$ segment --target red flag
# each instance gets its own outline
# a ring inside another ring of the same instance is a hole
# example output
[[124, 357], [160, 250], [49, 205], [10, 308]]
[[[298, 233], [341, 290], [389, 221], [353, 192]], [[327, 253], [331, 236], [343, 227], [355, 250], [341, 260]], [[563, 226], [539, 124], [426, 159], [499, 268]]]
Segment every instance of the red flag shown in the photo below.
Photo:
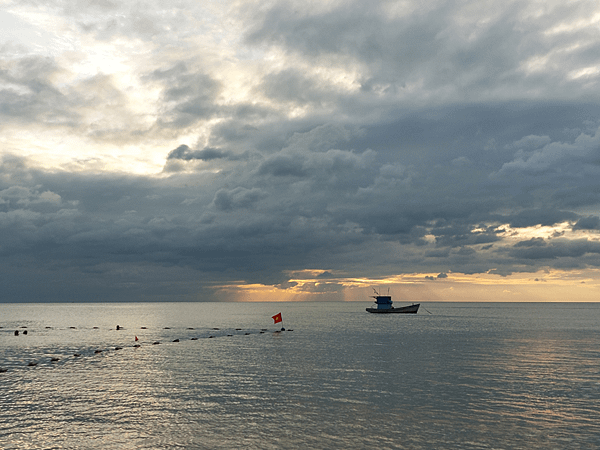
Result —
[[274, 324], [276, 324], [280, 322], [282, 322], [282, 315], [283, 314], [279, 313], [273, 316], [272, 317], [273, 321], [274, 319]]
[[136, 335], [135, 337], [135, 341], [138, 341], [138, 337]]

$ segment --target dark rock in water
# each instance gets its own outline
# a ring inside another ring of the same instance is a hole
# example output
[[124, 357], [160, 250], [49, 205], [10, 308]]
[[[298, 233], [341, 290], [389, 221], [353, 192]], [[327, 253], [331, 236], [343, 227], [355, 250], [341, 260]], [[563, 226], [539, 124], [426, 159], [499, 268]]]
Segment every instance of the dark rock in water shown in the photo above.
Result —
[[178, 339], [176, 339], [171, 342], [180, 342], [180, 340]]
[[7, 372], [8, 369], [2, 368], [0, 368], [0, 373], [4, 373]]
[[193, 338], [190, 339], [192, 340], [198, 340], [198, 338], [197, 337], [193, 337]]
[[60, 358], [55, 357], [51, 358], [52, 363], [53, 362], [56, 362], [60, 360], [58, 359]]
[[38, 363], [36, 362], [32, 362], [34, 361], [30, 362], [29, 361], [28, 366], [32, 367], [30, 366], [37, 366]]
[[119, 346], [115, 347], [115, 350], [120, 350], [123, 348], [121, 347], [117, 347]]
[[76, 353], [72, 356], [76, 357], [80, 357], [82, 355], [78, 353]]
[[157, 341], [152, 344], [153, 345], [159, 345], [160, 343], [161, 342]]

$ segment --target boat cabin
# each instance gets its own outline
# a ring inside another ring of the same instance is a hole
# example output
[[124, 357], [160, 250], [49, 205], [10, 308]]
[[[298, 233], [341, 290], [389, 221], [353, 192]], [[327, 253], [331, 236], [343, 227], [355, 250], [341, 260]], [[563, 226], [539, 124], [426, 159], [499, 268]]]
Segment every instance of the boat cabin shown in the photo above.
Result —
[[392, 309], [392, 303], [391, 296], [384, 296], [378, 295], [371, 297], [375, 299], [375, 303], [377, 306], [376, 310], [377, 309], [379, 310]]

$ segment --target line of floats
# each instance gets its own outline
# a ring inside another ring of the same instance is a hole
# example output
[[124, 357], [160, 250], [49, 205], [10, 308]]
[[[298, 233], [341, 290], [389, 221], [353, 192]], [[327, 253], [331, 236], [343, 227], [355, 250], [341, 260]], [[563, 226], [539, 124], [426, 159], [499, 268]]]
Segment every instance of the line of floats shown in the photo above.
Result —
[[[26, 326], [22, 326], [18, 328], [21, 328], [14, 331], [14, 336], [24, 335], [28, 335], [28, 331]], [[121, 350], [125, 347], [116, 346], [108, 350], [102, 349], [98, 349], [94, 350], [94, 355], [100, 354], [106, 351], [114, 350], [115, 351]], [[219, 337], [231, 337], [235, 334], [229, 333], [223, 335], [211, 334], [203, 339], [211, 339]], [[140, 348], [142, 345], [135, 335], [135, 344], [130, 347], [132, 348]], [[36, 367], [41, 361], [31, 361], [26, 365], [29, 367]], [[272, 333], [280, 333], [286, 331], [294, 331], [291, 329], [286, 330], [283, 326], [281, 329], [272, 331]], [[53, 363], [60, 361], [60, 358], [54, 356], [48, 360]], [[82, 354], [77, 352], [72, 355], [72, 357], [77, 358], [82, 357]], [[9, 372], [7, 368], [0, 367], [0, 373], [4, 373]], [[264, 334], [270, 330], [267, 329], [261, 329], [257, 334]], [[114, 329], [118, 331], [126, 329], [118, 325]], [[169, 342], [177, 343], [181, 342], [180, 338], [177, 338]], [[189, 340], [195, 341], [201, 339], [198, 337], [191, 337]], [[153, 345], [160, 345], [161, 341], [155, 341], [150, 344]], [[219, 328], [215, 327], [210, 330], [217, 331], [222, 330]], [[144, 330], [148, 329], [147, 327], [143, 326], [139, 329]], [[45, 329], [52, 329], [54, 328], [46, 325]], [[242, 331], [242, 328], [235, 328], [235, 331]], [[245, 332], [244, 335], [251, 335], [251, 332]], [[172, 329], [169, 327], [165, 327], [162, 329], [167, 330]], [[188, 327], [187, 330], [195, 330], [195, 328]], [[67, 329], [78, 329], [72, 326]], [[99, 327], [92, 327], [92, 329], [99, 329]]]

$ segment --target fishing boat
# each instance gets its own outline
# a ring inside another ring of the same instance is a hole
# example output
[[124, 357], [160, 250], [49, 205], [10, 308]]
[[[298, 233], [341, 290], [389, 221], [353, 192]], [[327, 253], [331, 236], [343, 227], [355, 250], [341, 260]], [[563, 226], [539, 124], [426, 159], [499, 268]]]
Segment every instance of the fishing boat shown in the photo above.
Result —
[[414, 304], [406, 306], [400, 307], [396, 307], [392, 306], [393, 303], [390, 295], [381, 295], [374, 289], [375, 295], [370, 297], [375, 299], [375, 303], [376, 307], [366, 308], [366, 311], [370, 313], [377, 313], [382, 314], [397, 313], [416, 314], [419, 308], [420, 304]]

